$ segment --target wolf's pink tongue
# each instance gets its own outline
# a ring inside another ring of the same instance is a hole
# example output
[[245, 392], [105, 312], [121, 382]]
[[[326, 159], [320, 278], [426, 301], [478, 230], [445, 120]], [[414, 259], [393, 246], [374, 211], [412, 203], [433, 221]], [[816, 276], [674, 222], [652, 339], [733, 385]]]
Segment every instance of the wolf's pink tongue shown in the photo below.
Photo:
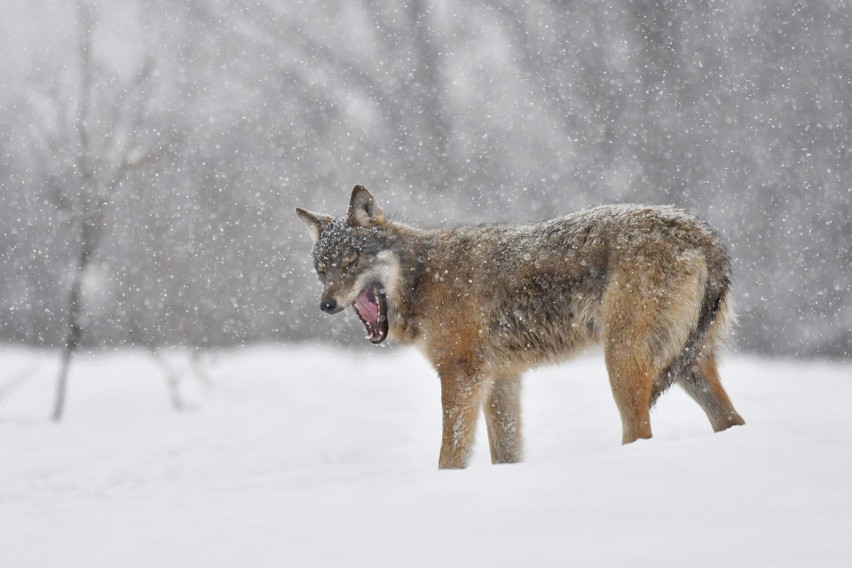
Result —
[[379, 315], [379, 306], [374, 301], [371, 296], [369, 287], [361, 293], [356, 300], [355, 305], [359, 313], [364, 320], [373, 323], [377, 322]]

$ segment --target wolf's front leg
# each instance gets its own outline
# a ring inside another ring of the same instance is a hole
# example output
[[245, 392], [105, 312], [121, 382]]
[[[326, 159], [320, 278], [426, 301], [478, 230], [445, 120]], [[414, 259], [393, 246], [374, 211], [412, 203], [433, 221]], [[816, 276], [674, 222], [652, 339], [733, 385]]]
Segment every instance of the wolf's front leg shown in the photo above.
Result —
[[476, 423], [483, 394], [485, 389], [481, 377], [475, 374], [441, 369], [441, 378], [443, 419], [443, 432], [439, 463], [439, 469], [456, 469], [466, 467], [468, 462], [475, 436]]
[[483, 406], [487, 427], [492, 463], [516, 463], [522, 460], [521, 401], [521, 381], [519, 376], [497, 376], [493, 382], [488, 396], [484, 398]]

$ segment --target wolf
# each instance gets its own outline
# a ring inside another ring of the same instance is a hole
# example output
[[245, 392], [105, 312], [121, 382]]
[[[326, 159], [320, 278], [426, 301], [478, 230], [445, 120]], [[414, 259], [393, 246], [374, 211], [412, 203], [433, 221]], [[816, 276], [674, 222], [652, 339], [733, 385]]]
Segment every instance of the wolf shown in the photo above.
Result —
[[336, 218], [299, 209], [295, 210], [313, 238], [313, 263], [323, 287], [318, 308], [333, 315], [351, 306], [364, 325], [370, 342], [378, 344], [389, 338], [419, 347], [440, 377], [443, 416], [439, 468], [464, 468], [469, 460], [480, 407], [485, 417], [492, 463], [516, 463], [522, 458], [521, 373], [534, 366], [561, 361], [591, 342], [602, 342], [611, 389], [621, 417], [623, 445], [651, 435], [650, 410], [659, 396], [674, 383], [680, 385], [705, 412], [715, 432], [744, 423], [722, 386], [717, 369], [717, 354], [733, 321], [730, 296], [731, 270], [729, 259], [715, 232], [703, 221], [671, 206], [605, 205], [536, 224], [423, 230], [388, 220], [370, 192], [359, 184], [353, 188], [346, 216]]

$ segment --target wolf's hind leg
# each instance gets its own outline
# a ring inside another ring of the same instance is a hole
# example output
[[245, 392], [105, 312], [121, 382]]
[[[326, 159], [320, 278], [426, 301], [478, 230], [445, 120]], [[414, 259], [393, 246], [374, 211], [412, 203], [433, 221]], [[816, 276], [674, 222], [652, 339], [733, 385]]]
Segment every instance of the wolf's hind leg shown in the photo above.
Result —
[[488, 395], [483, 401], [483, 409], [486, 421], [492, 463], [516, 463], [522, 460], [521, 401], [521, 381], [519, 376], [498, 376], [494, 380]]
[[734, 408], [720, 381], [715, 355], [701, 358], [697, 368], [688, 369], [683, 376], [677, 378], [678, 384], [699, 404], [706, 414], [715, 432], [722, 431], [732, 426], [746, 424], [743, 419]]
[[623, 432], [622, 444], [627, 444], [642, 438], [651, 438], [650, 409], [654, 381], [659, 373], [646, 365], [642, 365], [629, 356], [629, 350], [606, 346], [605, 351], [605, 359], [614, 398], [621, 416]]
[[650, 410], [655, 383], [663, 370], [654, 362], [654, 353], [658, 350], [654, 342], [654, 328], [659, 325], [656, 315], [659, 311], [654, 298], [640, 296], [641, 289], [632, 284], [630, 278], [614, 278], [603, 301], [603, 330], [602, 335], [606, 365], [613, 395], [621, 417], [623, 435], [621, 444], [627, 444], [641, 438], [651, 438]]
[[643, 438], [651, 438], [650, 408], [656, 398], [667, 386], [665, 370], [686, 343], [698, 318], [707, 272], [706, 261], [698, 255], [681, 255], [664, 247], [659, 250], [651, 250], [624, 265], [612, 274], [602, 302], [602, 333], [607, 367], [614, 396], [622, 418], [624, 444]]

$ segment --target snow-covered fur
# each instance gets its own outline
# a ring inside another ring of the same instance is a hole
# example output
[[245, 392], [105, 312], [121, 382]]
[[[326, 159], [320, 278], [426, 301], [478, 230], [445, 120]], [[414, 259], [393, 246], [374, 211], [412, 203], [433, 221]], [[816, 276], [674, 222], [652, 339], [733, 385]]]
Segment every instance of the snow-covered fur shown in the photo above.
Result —
[[675, 208], [628, 205], [603, 206], [533, 225], [500, 227], [486, 226], [425, 231], [388, 221], [367, 189], [354, 187], [347, 216], [337, 218], [296, 210], [314, 238], [313, 260], [324, 286], [320, 308], [333, 314], [352, 304], [366, 326], [369, 340], [379, 343], [387, 337], [418, 346], [437, 370], [442, 385], [443, 433], [439, 467], [458, 468], [467, 465], [480, 406], [484, 409], [493, 463], [514, 462], [521, 460], [520, 376], [524, 370], [540, 364], [561, 361], [589, 342], [602, 341], [614, 398], [622, 417], [623, 443], [651, 437], [650, 410], [657, 397], [674, 382], [680, 384], [704, 410], [716, 432], [744, 422], [732, 405], [719, 380], [715, 356], [733, 318], [730, 306], [730, 262], [724, 249], [708, 224]]

